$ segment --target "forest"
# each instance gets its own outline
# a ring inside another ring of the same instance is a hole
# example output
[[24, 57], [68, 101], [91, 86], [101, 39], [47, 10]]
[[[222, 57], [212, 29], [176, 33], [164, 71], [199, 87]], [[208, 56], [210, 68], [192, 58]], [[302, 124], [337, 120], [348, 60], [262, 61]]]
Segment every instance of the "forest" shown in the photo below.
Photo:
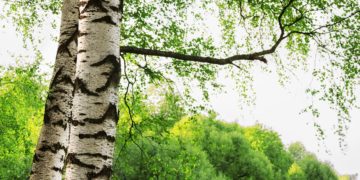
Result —
[[[148, 92], [131, 95], [135, 100], [131, 105], [134, 114], [132, 118], [124, 102], [120, 103], [120, 110], [124, 114], [119, 118], [116, 140], [113, 173], [112, 179], [292, 179], [296, 180], [309, 179], [339, 179], [336, 171], [329, 163], [320, 161], [313, 153], [306, 151], [305, 147], [299, 142], [295, 142], [287, 147], [283, 145], [279, 136], [276, 132], [266, 128], [260, 124], [247, 127], [240, 126], [236, 123], [228, 123], [217, 120], [215, 112], [207, 115], [195, 114], [187, 114], [178, 96], [169, 90], [164, 90], [162, 94], [157, 94], [160, 98], [159, 102], [151, 102], [146, 97]], [[47, 86], [44, 80], [44, 75], [40, 75], [38, 63], [30, 65], [6, 68], [1, 68], [0, 91], [0, 127], [1, 131], [0, 138], [0, 179], [27, 179], [30, 173], [33, 155], [42, 124]]]
[[[357, 176], [356, 162], [359, 157], [356, 152], [360, 147], [358, 142], [348, 140], [348, 133], [358, 137], [359, 128], [360, 42], [360, 9], [359, 0], [134, 0], [0, 0], [0, 27], [4, 33], [0, 33], [0, 179], [52, 179], [56, 180], [89, 179], [291, 179], [352, 179]], [[280, 132], [290, 122], [296, 123], [300, 127], [289, 133], [309, 137], [309, 129], [313, 129], [313, 142], [300, 142], [284, 143], [284, 138]], [[284, 95], [269, 82], [283, 88], [294, 84], [301, 89], [302, 102], [292, 97], [287, 101], [282, 101]], [[224, 114], [214, 110], [216, 105], [242, 114], [233, 118], [236, 122], [221, 118]], [[273, 111], [280, 115], [291, 114], [286, 118], [280, 118], [281, 129], [274, 130], [272, 125], [262, 123], [275, 118]], [[329, 154], [332, 149], [335, 153], [336, 165], [324, 160], [323, 150]], [[259, 91], [266, 93], [258, 99], [268, 100], [267, 108], [261, 112], [256, 109], [262, 106], [257, 99]], [[336, 138], [337, 146], [326, 149], [329, 138]], [[258, 119], [248, 117], [264, 112], [270, 115]], [[318, 144], [319, 152], [314, 152], [314, 146], [307, 150], [309, 144]], [[222, 93], [231, 98], [213, 100]], [[344, 156], [348, 147], [351, 154], [338, 165]], [[263, 77], [261, 86], [256, 86], [259, 74]], [[300, 115], [305, 114], [306, 122], [297, 121]], [[237, 98], [237, 106], [228, 103]], [[252, 121], [251, 125], [240, 125], [246, 121]], [[4, 32], [16, 34], [10, 38]], [[340, 174], [334, 167], [341, 168]], [[9, 52], [9, 47], [16, 47]]]

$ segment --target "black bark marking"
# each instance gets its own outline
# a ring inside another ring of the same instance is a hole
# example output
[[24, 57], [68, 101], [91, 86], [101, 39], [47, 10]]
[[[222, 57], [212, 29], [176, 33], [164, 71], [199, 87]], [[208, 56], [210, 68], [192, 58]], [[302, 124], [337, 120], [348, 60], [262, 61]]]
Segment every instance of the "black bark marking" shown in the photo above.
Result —
[[92, 22], [96, 22], [101, 23], [111, 24], [116, 26], [117, 24], [117, 23], [113, 21], [111, 16], [107, 15], [106, 16], [96, 19], [92, 20]]
[[[47, 103], [49, 103], [58, 97], [52, 94], [54, 93], [49, 93], [47, 99]], [[45, 109], [46, 109], [46, 108], [45, 107]]]
[[62, 114], [67, 114], [63, 111], [62, 111], [58, 105], [56, 105], [48, 109], [46, 109], [46, 113], [50, 113], [51, 111]]
[[79, 18], [80, 20], [88, 17], [87, 15], [83, 15], [83, 14], [79, 16]]
[[76, 159], [76, 154], [74, 153], [69, 153], [67, 157], [67, 162], [69, 163], [78, 165], [78, 166], [87, 168], [91, 169], [95, 169], [97, 167], [91, 164], [88, 164], [81, 162], [81, 160], [77, 158]]
[[[50, 85], [50, 89], [51, 89], [55, 88], [53, 87], [60, 83], [71, 84], [73, 86], [74, 84], [69, 75], [63, 74], [63, 70], [64, 66], [61, 66], [63, 67], [59, 68], [57, 72], [56, 72]], [[66, 93], [66, 91], [62, 89], [59, 88], [54, 90], [51, 92], [62, 91]]]
[[106, 177], [106, 179], [109, 179], [111, 175], [112, 171], [111, 167], [109, 166], [103, 166], [103, 167], [98, 173], [92, 172], [87, 173], [87, 178], [90, 180], [96, 178], [102, 177]]
[[79, 32], [79, 37], [85, 36], [89, 34], [90, 33], [83, 32]]
[[100, 102], [96, 102], [93, 104], [98, 105], [102, 105], [104, 103]]
[[60, 126], [61, 127], [65, 130], [67, 128], [67, 124], [66, 122], [65, 124], [63, 120], [60, 120], [51, 124], [55, 126]]
[[84, 126], [85, 124], [85, 123], [75, 120], [71, 120], [69, 121], [72, 125], [76, 126], [81, 125], [79, 126]]
[[33, 157], [33, 163], [39, 161], [40, 160], [38, 154], [35, 153]]
[[60, 109], [58, 105], [56, 105], [50, 108], [46, 107], [48, 106], [47, 104], [45, 108], [44, 119], [44, 124], [49, 124], [51, 121], [50, 114], [52, 111], [55, 112], [63, 114], [65, 114], [65, 112]]
[[107, 118], [113, 119], [117, 124], [118, 119], [119, 119], [117, 110], [116, 105], [112, 104], [109, 104], [108, 109], [106, 111], [101, 117], [97, 118], [85, 118], [84, 121], [90, 123], [95, 124], [99, 124], [103, 123]]
[[78, 32], [78, 23], [77, 23], [70, 29], [74, 29], [74, 30], [70, 37], [63, 42], [60, 42], [60, 44], [58, 48], [58, 52], [57, 54], [65, 52], [67, 52], [70, 57], [72, 57], [72, 55], [68, 47], [70, 43], [74, 40], [76, 41]]
[[57, 167], [53, 166], [55, 167], [50, 168], [55, 171], [62, 172], [62, 168]]
[[75, 81], [75, 90], [80, 90], [81, 92], [90, 96], [99, 96], [99, 94], [91, 91], [87, 88], [87, 86], [80, 78], [76, 78]]
[[101, 75], [108, 76], [111, 74], [107, 72], [103, 72], [102, 74], [101, 72]]
[[40, 148], [38, 149], [43, 152], [48, 151], [50, 151], [55, 154], [56, 153], [60, 150], [64, 150], [66, 154], [67, 148], [66, 150], [65, 146], [61, 145], [59, 142], [54, 144], [49, 145], [45, 144]]
[[76, 154], [79, 156], [85, 156], [96, 157], [104, 159], [104, 160], [111, 159], [111, 157], [104, 155], [100, 153], [82, 153], [80, 154]]
[[50, 121], [51, 118], [49, 116], [47, 111], [45, 111], [44, 116], [44, 121], [43, 119], [44, 123], [45, 124], [49, 124], [51, 120]]
[[60, 79], [58, 81], [57, 79], [55, 83], [57, 84], [61, 83], [70, 84], [72, 87], [74, 84], [70, 76], [68, 75], [62, 75], [64, 76]]
[[105, 139], [109, 141], [110, 142], [115, 142], [115, 138], [114, 136], [106, 135], [108, 134], [104, 131], [100, 131], [94, 134], [80, 134], [78, 135], [80, 139], [88, 138], [99, 139]]
[[52, 89], [55, 84], [56, 86], [56, 80], [61, 74], [64, 67], [63, 65], [61, 68], [59, 68], [57, 72], [56, 72], [50, 85], [50, 89]]
[[[83, 13], [89, 11], [100, 10], [101, 12], [105, 12], [105, 13], [109, 11], [103, 6], [103, 5], [101, 0], [89, 0], [87, 3], [83, 1], [81, 3], [80, 1], [80, 6], [81, 6], [85, 5], [84, 9], [79, 13]], [[93, 8], [93, 10], [92, 10], [88, 8]]]
[[116, 12], [118, 12], [120, 10], [119, 7], [114, 6], [110, 6], [110, 10], [111, 9]]
[[87, 50], [80, 50], [79, 49], [78, 54], [87, 52]]
[[[111, 72], [107, 74], [109, 74], [109, 76], [106, 82], [103, 86], [96, 89], [96, 92], [101, 92], [107, 90], [107, 89], [112, 83], [114, 84], [118, 84], [120, 76], [119, 74], [120, 70], [120, 64], [116, 56], [114, 55], [109, 55], [102, 60], [96, 63], [90, 65], [90, 66], [95, 67], [100, 66], [106, 64], [110, 64], [113, 66]], [[103, 74], [108, 72], [105, 72], [101, 74], [104, 75], [106, 74]]]
[[[50, 92], [55, 93], [59, 93], [65, 94], [69, 93], [65, 90], [61, 88], [59, 88]], [[57, 97], [55, 96], [54, 95], [55, 98], [54, 99]]]

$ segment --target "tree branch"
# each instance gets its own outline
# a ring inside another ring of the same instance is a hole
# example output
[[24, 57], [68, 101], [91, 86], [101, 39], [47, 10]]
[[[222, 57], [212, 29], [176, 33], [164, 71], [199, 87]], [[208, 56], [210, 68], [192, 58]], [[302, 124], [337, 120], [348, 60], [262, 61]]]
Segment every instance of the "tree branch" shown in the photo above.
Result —
[[140, 48], [132, 46], [122, 46], [120, 47], [121, 53], [128, 53], [144, 55], [155, 56], [165, 57], [178, 59], [180, 60], [198, 62], [206, 63], [215, 64], [221, 65], [232, 64], [233, 61], [240, 60], [258, 60], [262, 62], [267, 63], [267, 60], [261, 55], [265, 55], [267, 53], [263, 54], [264, 53], [258, 54], [260, 53], [246, 54], [236, 55], [226, 58], [217, 58], [200, 56], [190, 55], [169, 51], [155, 50], [154, 49]]
[[276, 52], [275, 51], [282, 41], [288, 37], [293, 34], [299, 34], [303, 35], [312, 36], [316, 34], [319, 29], [335, 25], [342, 22], [343, 20], [355, 15], [360, 11], [355, 11], [350, 15], [344, 18], [339, 21], [316, 28], [314, 30], [307, 32], [303, 32], [294, 30], [289, 32], [290, 33], [285, 34], [285, 28], [288, 27], [293, 26], [304, 18], [304, 14], [300, 11], [300, 16], [296, 18], [293, 22], [283, 25], [282, 19], [286, 11], [291, 5], [295, 0], [289, 0], [287, 4], [283, 8], [277, 17], [278, 23], [280, 30], [280, 34], [278, 38], [273, 45], [273, 46], [268, 49], [262, 51], [246, 54], [240, 54], [232, 56], [225, 58], [219, 58], [202, 56], [190, 55], [169, 51], [158, 50], [145, 48], [141, 48], [132, 46], [121, 46], [120, 49], [121, 53], [129, 53], [143, 55], [164, 57], [177, 59], [180, 60], [196, 62], [213, 64], [222, 65], [234, 65], [234, 61], [244, 60], [253, 61], [258, 60], [264, 63], [267, 63], [267, 59], [263, 56]]

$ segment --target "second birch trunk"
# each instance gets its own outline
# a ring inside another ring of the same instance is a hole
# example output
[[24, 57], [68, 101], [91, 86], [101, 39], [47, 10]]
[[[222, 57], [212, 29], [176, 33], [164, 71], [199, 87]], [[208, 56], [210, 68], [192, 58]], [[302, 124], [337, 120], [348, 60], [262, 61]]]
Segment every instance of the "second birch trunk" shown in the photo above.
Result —
[[62, 173], [68, 147], [69, 129], [68, 123], [71, 118], [72, 103], [74, 87], [75, 67], [77, 55], [77, 44], [78, 22], [78, 0], [64, 0], [62, 10], [62, 14], [60, 30], [59, 45], [55, 62], [54, 73], [50, 86], [45, 108], [44, 123], [40, 135], [33, 160], [32, 171], [31, 169], [30, 179], [38, 180], [39, 179], [47, 179], [62, 180]]

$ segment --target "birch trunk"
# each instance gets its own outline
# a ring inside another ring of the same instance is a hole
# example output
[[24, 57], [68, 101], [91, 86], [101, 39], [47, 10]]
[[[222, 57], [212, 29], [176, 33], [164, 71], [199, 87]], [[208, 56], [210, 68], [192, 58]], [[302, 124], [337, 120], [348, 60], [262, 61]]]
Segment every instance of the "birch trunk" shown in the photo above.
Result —
[[54, 74], [50, 86], [45, 108], [44, 123], [40, 135], [33, 160], [32, 169], [30, 175], [30, 179], [50, 179], [61, 180], [65, 157], [68, 149], [69, 131], [68, 122], [71, 118], [72, 101], [73, 97], [75, 72], [77, 52], [78, 15], [78, 0], [64, 0], [62, 10], [62, 14], [60, 32], [59, 42], [54, 69]]
[[111, 174], [112, 159], [114, 148], [115, 135], [118, 118], [118, 109], [117, 107], [118, 97], [117, 93], [120, 76], [119, 47], [120, 40], [119, 23], [119, 0], [80, 0], [80, 5], [78, 49], [75, 85], [75, 92], [73, 102], [73, 118], [70, 129], [70, 142], [65, 175], [65, 179], [109, 179]]

